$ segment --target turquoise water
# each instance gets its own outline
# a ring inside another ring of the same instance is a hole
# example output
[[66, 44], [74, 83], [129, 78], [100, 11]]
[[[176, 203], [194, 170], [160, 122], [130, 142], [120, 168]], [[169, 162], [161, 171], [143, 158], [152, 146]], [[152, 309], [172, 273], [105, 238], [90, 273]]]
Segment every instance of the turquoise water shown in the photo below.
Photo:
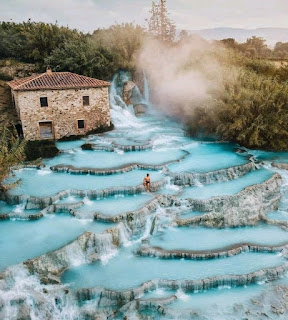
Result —
[[113, 179], [110, 175], [106, 176], [84, 175], [78, 175], [62, 173], [57, 173], [47, 170], [24, 169], [16, 172], [16, 178], [22, 181], [20, 185], [11, 190], [11, 194], [23, 194], [41, 197], [54, 195], [60, 191], [73, 189], [82, 190], [101, 190], [107, 188], [125, 186], [134, 186], [141, 185], [144, 177], [146, 173], [149, 173], [152, 181], [158, 181], [163, 179], [165, 177], [160, 172], [147, 170], [147, 171], [138, 170], [132, 171], [126, 173], [113, 175]]
[[189, 152], [190, 156], [180, 163], [174, 164], [169, 165], [169, 169], [173, 172], [208, 172], [230, 167], [244, 164], [248, 162], [247, 159], [233, 152], [235, 146], [230, 144], [198, 143], [197, 142], [192, 144], [192, 146], [182, 147]]
[[45, 161], [46, 166], [53, 166], [59, 164], [72, 165], [78, 168], [80, 167], [97, 168], [102, 169], [117, 168], [125, 165], [138, 163], [148, 165], [160, 165], [168, 163], [182, 158], [187, 154], [181, 150], [165, 150], [160, 152], [156, 151], [150, 151], [150, 150], [139, 152], [125, 152], [121, 151], [117, 152], [95, 151], [86, 151], [75, 149], [77, 150], [72, 150], [68, 153], [64, 153], [53, 159]]
[[[9, 181], [21, 179], [21, 183], [9, 192], [14, 195], [26, 195], [42, 197], [51, 196], [63, 190], [100, 190], [113, 187], [125, 187], [141, 185], [146, 173], [150, 173], [151, 181], [169, 180], [169, 170], [135, 170], [126, 173], [103, 176], [89, 175], [79, 175], [52, 172], [49, 168], [54, 165], [71, 165], [77, 168], [97, 168], [102, 169], [119, 168], [133, 163], [151, 165], [166, 165], [173, 173], [190, 172], [208, 172], [248, 163], [248, 153], [241, 155], [235, 152], [236, 145], [195, 140], [186, 136], [185, 130], [176, 122], [157, 113], [137, 118], [130, 112], [131, 108], [118, 108], [112, 103], [112, 118], [116, 127], [113, 131], [98, 135], [93, 135], [77, 141], [57, 142], [57, 146], [62, 152], [53, 159], [44, 159], [46, 167], [40, 170], [26, 169], [15, 171], [15, 176], [11, 176]], [[8, 267], [59, 248], [74, 240], [86, 231], [98, 233], [117, 224], [104, 224], [93, 220], [95, 212], [108, 217], [137, 210], [160, 194], [173, 195], [170, 208], [157, 208], [159, 225], [150, 240], [152, 246], [159, 246], [165, 249], [206, 250], [214, 250], [244, 242], [249, 242], [261, 245], [278, 245], [288, 242], [288, 232], [276, 226], [260, 224], [254, 227], [217, 229], [198, 227], [172, 227], [175, 214], [181, 219], [203, 215], [203, 212], [187, 211], [187, 206], [181, 206], [177, 200], [186, 198], [205, 199], [212, 197], [235, 194], [249, 186], [263, 182], [271, 177], [275, 170], [269, 166], [269, 161], [288, 161], [288, 153], [274, 153], [250, 151], [256, 158], [267, 162], [267, 169], [256, 170], [234, 180], [195, 187], [179, 187], [170, 183], [155, 193], [144, 193], [133, 196], [120, 195], [96, 200], [69, 195], [54, 204], [70, 204], [83, 201], [83, 206], [75, 208], [76, 218], [69, 214], [57, 214], [46, 215], [38, 221], [22, 221], [18, 220], [0, 221], [0, 271]], [[137, 232], [133, 233], [133, 219], [121, 224], [121, 245], [117, 255], [109, 260], [70, 268], [64, 273], [62, 278], [65, 284], [72, 284], [71, 289], [98, 286], [118, 290], [133, 288], [150, 279], [168, 279], [172, 280], [197, 279], [226, 274], [242, 274], [265, 268], [282, 265], [286, 260], [279, 254], [248, 252], [227, 258], [198, 261], [175, 259], [160, 259], [148, 257], [140, 257], [135, 254], [143, 239], [150, 234], [152, 218], [147, 210], [143, 216], [139, 215], [134, 225]], [[236, 302], [248, 304], [250, 299], [270, 287], [266, 285], [208, 291], [197, 294], [184, 294], [180, 291], [174, 293], [179, 299], [170, 306], [176, 313], [187, 308], [194, 308], [198, 314], [206, 313], [207, 319], [213, 319], [213, 311], [221, 313], [221, 308], [227, 309], [232, 316], [234, 310], [228, 309]], [[80, 146], [85, 143], [92, 143], [97, 145], [110, 147], [114, 144], [125, 145], [152, 145], [152, 150], [132, 152], [83, 151]], [[269, 218], [288, 221], [288, 174], [281, 170], [283, 179], [282, 196], [278, 211], [267, 214]], [[0, 200], [0, 213], [36, 214], [39, 210], [25, 210], [25, 202], [17, 206], [11, 206]], [[159, 291], [143, 296], [148, 298], [154, 295], [168, 295], [172, 292]], [[68, 312], [62, 320], [78, 320]], [[38, 301], [36, 297], [32, 297], [30, 301]], [[14, 294], [18, 297], [18, 291]]]
[[277, 210], [279, 211], [275, 211], [271, 213], [267, 214], [267, 218], [274, 220], [285, 221], [287, 221], [288, 223], [288, 211]]
[[84, 205], [77, 209], [78, 216], [80, 216], [91, 213], [97, 213], [108, 216], [113, 216], [127, 212], [137, 210], [143, 207], [143, 206], [154, 198], [148, 194], [139, 194], [141, 195], [129, 196], [116, 196], [108, 198], [101, 200], [91, 201], [93, 200], [86, 200]]
[[[182, 310], [185, 309], [192, 309], [197, 312], [198, 311], [205, 310], [207, 307], [211, 310], [207, 310], [207, 312], [211, 313], [212, 309], [217, 308], [218, 311], [223, 311], [223, 308], [228, 309], [232, 308], [234, 304], [239, 303], [243, 304], [249, 302], [251, 298], [255, 298], [260, 295], [266, 290], [269, 290], [270, 285], [272, 284], [266, 283], [262, 285], [254, 285], [243, 287], [236, 287], [232, 288], [228, 287], [224, 287], [219, 289], [212, 289], [208, 291], [204, 292], [192, 293], [185, 293], [180, 290], [176, 291], [159, 289], [148, 293], [141, 297], [142, 299], [146, 299], [167, 297], [173, 295], [177, 295], [177, 300], [169, 306], [169, 308]], [[209, 304], [206, 303], [209, 299]]]
[[256, 150], [249, 150], [249, 153], [253, 155], [257, 160], [262, 161], [267, 161], [265, 160], [276, 162], [288, 162], [288, 152], [272, 152]]
[[87, 231], [98, 233], [111, 227], [114, 224], [109, 224], [91, 221], [85, 221], [74, 218], [69, 215], [52, 214], [35, 221], [0, 221], [0, 271], [9, 266], [57, 249], [65, 245], [74, 240], [82, 234]]
[[[185, 313], [189, 311], [191, 312], [204, 314], [209, 319], [221, 320], [225, 319], [236, 320], [242, 319], [241, 312], [243, 309], [242, 305], [253, 305], [250, 300], [261, 301], [261, 295], [273, 290], [274, 289], [270, 282], [260, 285], [254, 285], [242, 287], [235, 287], [233, 288], [225, 287], [218, 289], [212, 289], [206, 292], [192, 293], [185, 293], [181, 290], [175, 291], [166, 291], [159, 289], [143, 296], [142, 299], [157, 298], [165, 297], [173, 295], [177, 295], [177, 300], [167, 306], [172, 314], [175, 312], [175, 319], [182, 319], [177, 312], [180, 310]], [[288, 281], [276, 281], [280, 285]], [[240, 314], [236, 314], [238, 310]], [[274, 319], [278, 319], [276, 315]], [[261, 317], [257, 319], [262, 319]]]
[[0, 214], [10, 214], [11, 217], [11, 215], [16, 219], [24, 219], [30, 215], [34, 215], [40, 212], [38, 211], [40, 210], [25, 210], [25, 205], [21, 204], [17, 205], [9, 205], [4, 202], [5, 201], [0, 201]]
[[67, 151], [79, 148], [86, 142], [83, 138], [83, 140], [70, 141], [62, 142], [56, 142], [56, 145], [59, 150], [63, 151]]
[[[164, 307], [172, 317], [168, 319], [193, 319], [194, 315], [199, 313], [207, 319], [220, 320], [234, 320], [245, 319], [245, 315], [249, 312], [249, 319], [285, 319], [285, 313], [283, 317], [276, 314], [270, 304], [278, 304], [277, 297], [269, 297], [269, 292], [275, 292], [275, 285], [280, 286], [287, 286], [288, 282], [287, 277], [274, 282], [273, 284], [269, 283], [254, 284], [249, 286], [239, 287], [224, 287], [217, 289], [212, 289], [204, 292], [192, 293], [185, 293], [180, 290], [175, 291], [159, 289], [149, 292], [141, 297], [141, 299], [162, 298], [173, 295], [177, 296], [177, 300]], [[158, 316], [154, 319], [165, 319], [165, 316]], [[260, 315], [259, 310], [265, 310], [265, 314]], [[278, 292], [282, 292], [281, 288]]]
[[199, 261], [179, 260], [165, 260], [147, 257], [138, 257], [132, 254], [130, 250], [125, 249], [120, 251], [116, 258], [111, 259], [107, 265], [102, 264], [101, 262], [68, 269], [64, 274], [62, 278], [63, 282], [74, 284], [76, 288], [101, 287], [116, 290], [124, 290], [136, 287], [149, 280], [156, 279], [178, 280], [189, 279], [194, 280], [213, 276], [229, 274], [243, 274], [255, 271], [265, 267], [279, 266], [284, 263], [283, 259], [277, 254], [254, 253], [244, 253], [229, 258], [221, 259]]
[[206, 199], [214, 196], [218, 196], [235, 194], [241, 191], [245, 188], [252, 185], [264, 182], [264, 181], [269, 179], [273, 174], [272, 172], [264, 169], [256, 170], [248, 173], [238, 179], [232, 180], [226, 182], [222, 182], [220, 188], [218, 183], [207, 185], [201, 185], [198, 187], [188, 187], [183, 189], [183, 192], [180, 197], [184, 199], [190, 198], [201, 199]]
[[288, 232], [276, 226], [262, 224], [254, 227], [215, 229], [199, 227], [187, 227], [169, 228], [157, 233], [151, 238], [151, 246], [160, 246], [167, 250], [177, 249], [192, 250], [212, 250], [219, 249], [236, 244], [245, 243], [250, 243], [262, 245], [279, 245], [284, 243], [288, 243]]

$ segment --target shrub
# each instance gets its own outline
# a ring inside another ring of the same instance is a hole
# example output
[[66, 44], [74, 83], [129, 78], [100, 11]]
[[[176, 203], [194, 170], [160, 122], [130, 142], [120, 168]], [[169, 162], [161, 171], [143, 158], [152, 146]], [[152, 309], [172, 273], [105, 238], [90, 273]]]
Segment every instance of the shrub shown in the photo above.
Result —
[[52, 158], [56, 156], [59, 152], [59, 150], [56, 146], [55, 141], [47, 140], [40, 141], [36, 140], [38, 141], [28, 141], [26, 145], [25, 150], [26, 160], [31, 161], [41, 158]]

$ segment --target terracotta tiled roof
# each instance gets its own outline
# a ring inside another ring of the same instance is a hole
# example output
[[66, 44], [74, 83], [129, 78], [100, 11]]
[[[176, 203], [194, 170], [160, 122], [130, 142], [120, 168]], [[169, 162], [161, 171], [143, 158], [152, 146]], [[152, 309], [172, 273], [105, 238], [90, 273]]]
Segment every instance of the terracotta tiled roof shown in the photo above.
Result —
[[89, 88], [106, 87], [110, 85], [110, 83], [105, 81], [80, 75], [74, 73], [66, 72], [52, 72], [51, 74], [47, 73], [38, 74], [33, 76], [14, 80], [7, 83], [13, 90], [18, 91], [31, 91], [35, 90], [56, 89], [61, 89], [84, 88]]

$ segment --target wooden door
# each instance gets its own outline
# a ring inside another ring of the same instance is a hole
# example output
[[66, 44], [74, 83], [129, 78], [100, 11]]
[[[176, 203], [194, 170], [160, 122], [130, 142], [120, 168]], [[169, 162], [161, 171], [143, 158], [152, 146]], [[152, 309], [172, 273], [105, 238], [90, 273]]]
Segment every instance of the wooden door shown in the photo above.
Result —
[[52, 139], [54, 138], [53, 133], [53, 129], [52, 122], [41, 122], [39, 123], [40, 131], [40, 139]]

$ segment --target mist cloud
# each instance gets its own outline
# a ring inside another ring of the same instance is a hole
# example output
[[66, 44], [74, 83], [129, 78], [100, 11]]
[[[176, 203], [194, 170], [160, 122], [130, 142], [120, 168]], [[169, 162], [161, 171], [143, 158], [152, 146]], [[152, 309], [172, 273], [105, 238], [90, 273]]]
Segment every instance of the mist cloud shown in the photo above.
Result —
[[210, 106], [214, 98], [222, 89], [222, 68], [214, 57], [212, 53], [214, 49], [209, 43], [200, 39], [196, 38], [180, 43], [175, 46], [170, 46], [162, 43], [156, 40], [147, 40], [139, 56], [138, 67], [143, 69], [149, 79], [152, 92], [152, 99], [155, 105], [167, 114], [178, 117], [185, 121], [195, 107], [202, 106]]

